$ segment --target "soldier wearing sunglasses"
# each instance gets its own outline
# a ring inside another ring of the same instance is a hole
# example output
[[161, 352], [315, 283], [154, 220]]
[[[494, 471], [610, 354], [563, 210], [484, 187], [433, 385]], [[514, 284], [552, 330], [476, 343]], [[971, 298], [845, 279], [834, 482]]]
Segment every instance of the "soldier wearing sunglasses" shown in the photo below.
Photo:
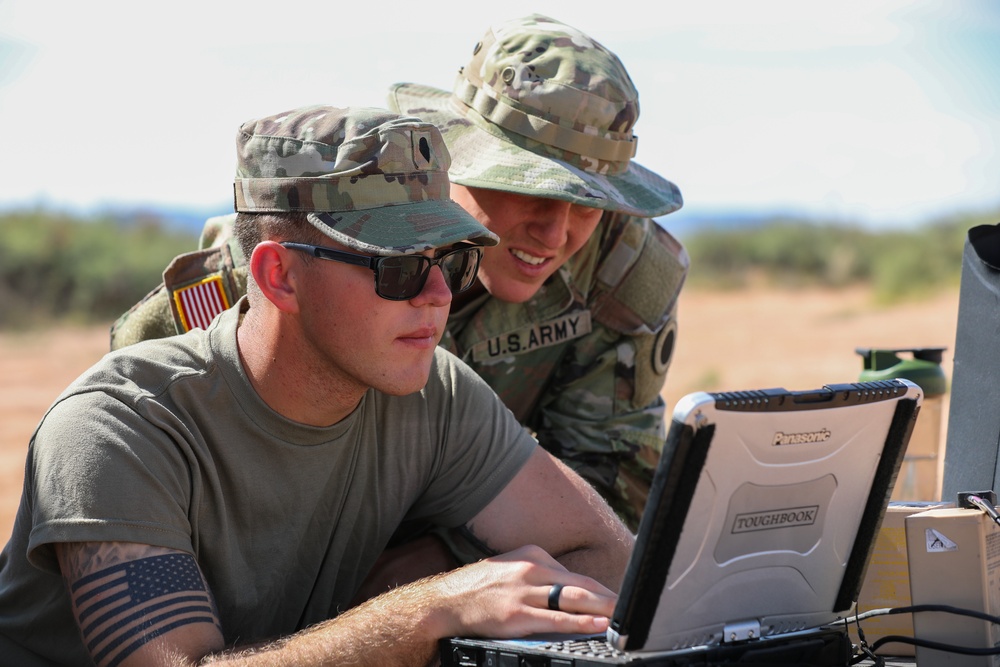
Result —
[[[687, 256], [680, 244], [651, 218], [672, 213], [683, 204], [677, 186], [635, 162], [639, 96], [618, 57], [588, 35], [554, 19], [533, 15], [498, 25], [476, 41], [450, 92], [412, 83], [393, 85], [389, 101], [392, 110], [426, 119], [440, 127], [452, 156], [452, 197], [501, 238], [498, 246], [485, 248], [476, 283], [454, 299], [442, 345], [462, 358], [489, 384], [546, 449], [560, 457], [595, 486], [634, 531], [638, 525], [663, 438], [664, 405], [660, 395], [675, 345], [677, 298], [687, 273]], [[165, 282], [120, 319], [112, 329], [112, 348], [205, 325], [244, 291], [245, 260], [232, 235], [232, 215], [208, 220], [198, 250], [177, 258], [164, 272]], [[443, 535], [453, 554], [462, 562], [489, 553], [452, 535]], [[210, 297], [202, 294], [207, 279], [217, 286]]]
[[[345, 664], [427, 665], [441, 637], [461, 634], [555, 632], [590, 633], [605, 631], [634, 538], [592, 487], [538, 445], [487, 385], [459, 359], [439, 346], [453, 297], [472, 287], [483, 250], [498, 239], [448, 197], [448, 152], [435, 125], [378, 110], [309, 107], [246, 123], [239, 130], [235, 236], [248, 260], [248, 292], [204, 329], [139, 343], [107, 355], [58, 397], [33, 436], [15, 532], [0, 558], [0, 656], [11, 665]], [[463, 530], [502, 554], [383, 594], [344, 613], [400, 523], [410, 519]]]

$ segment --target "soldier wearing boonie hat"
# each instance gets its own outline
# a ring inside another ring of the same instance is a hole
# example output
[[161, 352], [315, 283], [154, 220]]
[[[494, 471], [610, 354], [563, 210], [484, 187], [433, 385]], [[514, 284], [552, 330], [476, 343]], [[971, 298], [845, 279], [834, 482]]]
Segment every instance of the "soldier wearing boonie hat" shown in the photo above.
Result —
[[[688, 258], [680, 243], [650, 219], [680, 209], [683, 200], [676, 185], [635, 162], [639, 141], [634, 129], [639, 116], [638, 93], [619, 58], [591, 37], [557, 20], [536, 14], [494, 26], [473, 46], [469, 62], [459, 70], [451, 92], [413, 83], [395, 84], [390, 91], [390, 108], [438, 124], [454, 159], [449, 170], [453, 197], [470, 211], [480, 198], [494, 204], [489, 211], [473, 213], [501, 237], [500, 246], [486, 250], [479, 277], [493, 295], [462, 309], [454, 305], [444, 345], [474, 366], [548, 450], [556, 453], [596, 486], [634, 529], [641, 514], [662, 442], [664, 405], [660, 395], [674, 346], [677, 298], [687, 273]], [[518, 303], [505, 300], [503, 288], [521, 276], [490, 261], [514, 252], [504, 232], [516, 223], [505, 218], [520, 195], [603, 210], [600, 222], [580, 249], [527, 297], [527, 289], [517, 293]], [[578, 324], [558, 341], [561, 324]], [[547, 346], [542, 336], [554, 331]]]
[[[482, 247], [497, 238], [448, 197], [448, 152], [435, 125], [379, 110], [307, 107], [248, 122], [239, 130], [235, 232], [248, 258], [249, 290], [203, 329], [136, 344], [107, 354], [56, 399], [32, 437], [16, 526], [0, 561], [0, 656], [18, 666], [201, 663], [209, 656], [249, 664], [432, 664], [441, 639], [455, 635], [572, 632], [605, 632], [635, 539], [595, 490], [539, 446], [488, 386], [466, 365], [438, 345], [453, 295], [471, 286]], [[504, 550], [504, 556], [386, 591], [382, 600], [355, 606], [352, 602], [391, 536], [409, 516], [439, 526], [463, 526], [476, 538]]]
[[633, 130], [639, 115], [638, 93], [619, 58], [587, 35], [563, 23], [537, 14], [495, 26], [474, 46], [470, 62], [459, 70], [452, 93], [413, 83], [395, 84], [390, 91], [390, 106], [403, 113], [411, 113], [440, 126], [453, 158], [449, 173], [452, 183], [569, 201], [591, 207], [642, 217], [662, 216], [681, 208], [682, 197], [676, 185], [634, 162], [639, 140]]
[[[660, 396], [674, 348], [677, 298], [687, 273], [688, 258], [680, 243], [652, 219], [679, 209], [683, 201], [676, 185], [636, 163], [639, 96], [620, 59], [586, 34], [554, 19], [535, 14], [495, 26], [476, 43], [451, 92], [413, 83], [392, 85], [389, 103], [394, 110], [437, 124], [451, 153], [452, 198], [471, 209], [469, 192], [496, 193], [505, 212], [526, 197], [533, 202], [565, 202], [575, 208], [571, 225], [583, 230], [580, 211], [597, 211], [600, 219], [571, 258], [553, 249], [546, 261], [526, 243], [512, 249], [506, 221], [492, 211], [501, 245], [486, 249], [480, 271], [481, 281], [462, 296], [479, 296], [470, 303], [455, 302], [442, 345], [462, 358], [486, 380], [546, 448], [560, 456], [598, 488], [633, 529], [637, 527], [662, 442], [664, 406]], [[208, 220], [198, 250], [176, 259], [164, 272], [164, 283], [113, 326], [112, 349], [140, 340], [185, 331], [199, 318], [185, 296], [210, 277], [231, 302], [244, 290], [245, 258], [231, 236], [232, 216]], [[538, 266], [523, 266], [532, 276], [494, 270], [495, 260], [509, 258], [512, 251]]]

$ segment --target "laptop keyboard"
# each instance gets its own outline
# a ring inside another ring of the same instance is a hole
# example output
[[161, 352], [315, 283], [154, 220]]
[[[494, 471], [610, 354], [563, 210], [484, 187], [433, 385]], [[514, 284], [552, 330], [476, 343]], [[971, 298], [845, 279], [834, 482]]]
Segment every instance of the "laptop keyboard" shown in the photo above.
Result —
[[602, 638], [564, 640], [540, 645], [538, 648], [554, 652], [579, 656], [602, 658], [615, 658], [624, 657], [624, 653], [616, 649]]

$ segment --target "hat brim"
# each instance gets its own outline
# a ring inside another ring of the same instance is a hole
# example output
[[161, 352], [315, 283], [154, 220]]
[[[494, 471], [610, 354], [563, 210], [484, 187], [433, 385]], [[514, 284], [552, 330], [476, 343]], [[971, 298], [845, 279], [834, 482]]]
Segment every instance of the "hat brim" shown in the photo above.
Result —
[[632, 161], [623, 173], [610, 175], [587, 172], [563, 161], [529, 151], [504, 138], [502, 130], [489, 131], [462, 115], [448, 92], [420, 84], [400, 83], [391, 87], [389, 95], [389, 106], [395, 112], [414, 116], [434, 124], [441, 130], [452, 159], [449, 175], [451, 181], [462, 185], [565, 200], [591, 207], [643, 217], [657, 217], [676, 211], [684, 204], [677, 185]]
[[339, 243], [362, 253], [386, 256], [416, 253], [464, 242], [484, 246], [494, 246], [500, 239], [452, 200], [429, 200], [420, 202], [349, 211], [325, 212], [311, 212], [307, 214], [308, 221], [319, 230]]

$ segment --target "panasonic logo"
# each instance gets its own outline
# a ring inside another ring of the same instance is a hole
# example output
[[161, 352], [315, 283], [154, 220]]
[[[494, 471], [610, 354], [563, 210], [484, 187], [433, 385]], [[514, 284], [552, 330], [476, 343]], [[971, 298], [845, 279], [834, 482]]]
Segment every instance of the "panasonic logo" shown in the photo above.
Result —
[[800, 507], [741, 514], [736, 515], [731, 533], [739, 533], [809, 525], [815, 523], [819, 508], [818, 506]]
[[790, 433], [776, 432], [772, 442], [773, 446], [784, 445], [824, 442], [830, 438], [832, 434], [829, 430], [824, 428], [818, 431], [798, 433]]

